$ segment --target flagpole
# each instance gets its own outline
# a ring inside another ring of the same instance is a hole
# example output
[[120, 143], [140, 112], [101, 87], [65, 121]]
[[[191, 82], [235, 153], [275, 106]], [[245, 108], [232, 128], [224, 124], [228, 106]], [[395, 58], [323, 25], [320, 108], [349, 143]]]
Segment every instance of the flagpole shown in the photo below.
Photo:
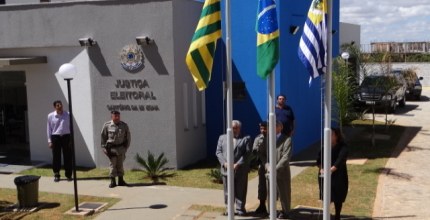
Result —
[[274, 102], [275, 98], [275, 75], [273, 73], [268, 76], [268, 88], [269, 122], [269, 166], [270, 164], [269, 171], [269, 177], [270, 179], [269, 184], [270, 193], [269, 200], [270, 208], [269, 206], [270, 219], [273, 220], [277, 219], [276, 212], [276, 152], [276, 134], [275, 130], [276, 124], [275, 106]]
[[331, 124], [331, 100], [332, 78], [332, 0], [327, 0], [328, 5], [327, 14], [327, 71], [325, 75], [325, 85], [324, 108], [325, 112], [324, 117], [324, 168], [323, 205], [323, 220], [330, 220], [331, 182]]
[[230, 21], [230, 0], [225, 0], [225, 14], [226, 36], [225, 42], [226, 44], [226, 65], [227, 69], [226, 76], [226, 82], [227, 102], [226, 107], [227, 105], [227, 123], [226, 121], [227, 128], [226, 132], [227, 136], [227, 150], [228, 148], [227, 157], [227, 161], [228, 165], [227, 172], [227, 179], [228, 201], [228, 219], [230, 220], [234, 219], [234, 185], [234, 178], [233, 165], [234, 161], [233, 156], [233, 142], [232, 121], [232, 113], [233, 109], [232, 104], [232, 71], [231, 48], [231, 40], [230, 36], [231, 32]]

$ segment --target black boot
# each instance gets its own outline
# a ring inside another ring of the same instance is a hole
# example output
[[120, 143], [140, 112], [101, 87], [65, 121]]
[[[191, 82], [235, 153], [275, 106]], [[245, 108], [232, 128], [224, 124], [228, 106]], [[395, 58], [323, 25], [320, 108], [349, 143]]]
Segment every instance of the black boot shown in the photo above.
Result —
[[115, 177], [111, 177], [110, 180], [111, 178], [111, 183], [109, 184], [109, 188], [113, 188], [117, 186], [116, 182]]
[[265, 203], [265, 200], [260, 200], [260, 204], [258, 208], [256, 209], [255, 213], [258, 214], [268, 214]]
[[124, 180], [122, 176], [121, 176], [119, 177], [118, 178], [118, 186], [128, 186], [128, 185]]

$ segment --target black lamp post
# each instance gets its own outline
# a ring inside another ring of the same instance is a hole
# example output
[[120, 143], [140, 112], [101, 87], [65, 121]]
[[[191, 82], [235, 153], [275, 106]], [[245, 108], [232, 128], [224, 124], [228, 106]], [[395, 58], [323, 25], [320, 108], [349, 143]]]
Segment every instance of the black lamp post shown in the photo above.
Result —
[[59, 69], [59, 74], [67, 83], [68, 96], [69, 106], [70, 131], [71, 139], [72, 155], [72, 164], [73, 176], [74, 186], [75, 208], [75, 212], [79, 212], [78, 199], [77, 183], [76, 170], [76, 163], [75, 152], [74, 139], [73, 122], [72, 107], [72, 103], [71, 92], [70, 81], [74, 79], [72, 78], [76, 75], [77, 71], [76, 67], [72, 64], [68, 63], [62, 65]]

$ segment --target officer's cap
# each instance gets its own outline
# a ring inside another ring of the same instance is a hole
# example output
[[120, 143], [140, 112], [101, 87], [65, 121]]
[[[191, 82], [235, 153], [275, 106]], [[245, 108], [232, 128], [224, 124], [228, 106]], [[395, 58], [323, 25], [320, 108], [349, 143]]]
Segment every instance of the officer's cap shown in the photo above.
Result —
[[116, 115], [120, 115], [120, 112], [118, 111], [111, 111], [111, 114]]

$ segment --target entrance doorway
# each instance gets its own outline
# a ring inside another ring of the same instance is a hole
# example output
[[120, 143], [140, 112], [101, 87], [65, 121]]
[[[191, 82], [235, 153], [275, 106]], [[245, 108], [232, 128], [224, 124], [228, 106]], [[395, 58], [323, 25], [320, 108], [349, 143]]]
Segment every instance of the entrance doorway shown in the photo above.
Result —
[[30, 156], [28, 132], [27, 105], [26, 80], [24, 71], [0, 71], [0, 165], [9, 164], [24, 164], [30, 162]]

